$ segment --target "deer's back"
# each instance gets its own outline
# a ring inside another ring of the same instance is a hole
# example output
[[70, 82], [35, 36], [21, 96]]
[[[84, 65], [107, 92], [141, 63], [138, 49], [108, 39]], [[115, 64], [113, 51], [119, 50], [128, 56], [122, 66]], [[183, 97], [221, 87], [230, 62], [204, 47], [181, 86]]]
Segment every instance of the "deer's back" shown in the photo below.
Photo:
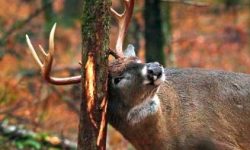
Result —
[[198, 148], [207, 147], [213, 148], [214, 146], [220, 149], [228, 149], [239, 148], [246, 149], [250, 147], [250, 75], [239, 73], [235, 73], [219, 71], [212, 71], [200, 69], [166, 69], [165, 72], [166, 76], [166, 80], [160, 89], [158, 93], [162, 103], [162, 107], [164, 114], [166, 117], [166, 125], [172, 137], [174, 144], [181, 149], [190, 146], [191, 149], [194, 144]]

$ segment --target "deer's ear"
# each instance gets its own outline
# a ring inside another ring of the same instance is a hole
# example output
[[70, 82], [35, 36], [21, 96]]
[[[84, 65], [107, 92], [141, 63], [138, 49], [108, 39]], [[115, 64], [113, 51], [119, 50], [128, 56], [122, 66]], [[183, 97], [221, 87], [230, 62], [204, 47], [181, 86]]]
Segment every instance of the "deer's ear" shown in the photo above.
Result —
[[134, 46], [131, 44], [129, 44], [124, 52], [125, 57], [136, 57], [135, 50]]

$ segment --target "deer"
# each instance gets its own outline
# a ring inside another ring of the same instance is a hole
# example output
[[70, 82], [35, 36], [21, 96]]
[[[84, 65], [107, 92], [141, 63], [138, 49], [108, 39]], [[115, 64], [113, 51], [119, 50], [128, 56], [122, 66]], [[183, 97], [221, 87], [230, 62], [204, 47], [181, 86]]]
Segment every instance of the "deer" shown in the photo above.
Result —
[[[134, 4], [134, 0], [124, 0], [125, 9], [122, 14], [117, 13], [113, 8], [109, 9], [111, 13], [118, 22], [119, 30], [115, 50], [110, 49], [110, 54], [116, 58], [116, 59], [109, 63], [108, 96], [108, 122], [123, 135], [137, 150], [245, 150], [250, 148], [250, 75], [241, 73], [228, 72], [220, 70], [210, 70], [198, 68], [165, 68], [157, 62], [144, 63], [136, 56], [132, 45], [128, 45], [127, 49], [123, 53], [123, 43], [133, 11]], [[51, 76], [51, 70], [53, 61], [54, 49], [54, 36], [56, 27], [56, 23], [50, 33], [48, 54], [39, 44], [40, 51], [45, 59], [43, 63], [38, 56], [27, 34], [26, 37], [27, 43], [31, 52], [37, 63], [41, 67], [42, 76], [47, 82], [57, 85], [65, 85], [79, 83], [81, 80], [81, 76], [77, 76], [61, 78]]]

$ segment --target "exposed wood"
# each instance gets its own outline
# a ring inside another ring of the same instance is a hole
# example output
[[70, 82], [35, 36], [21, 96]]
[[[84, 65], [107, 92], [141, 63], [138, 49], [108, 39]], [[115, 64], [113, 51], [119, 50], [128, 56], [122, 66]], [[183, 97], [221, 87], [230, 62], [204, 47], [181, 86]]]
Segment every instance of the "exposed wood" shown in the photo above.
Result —
[[166, 2], [177, 3], [189, 5], [199, 7], [208, 7], [209, 5], [209, 4], [205, 2], [201, 2], [186, 0], [161, 0], [162, 2]]
[[109, 24], [110, 20], [109, 13], [109, 9], [111, 5], [111, 0], [97, 0], [93, 1], [85, 0], [83, 3], [82, 31], [82, 63], [81, 61], [82, 69], [82, 98], [80, 114], [80, 119], [78, 139], [78, 150], [105, 150], [106, 148], [107, 119], [106, 115], [107, 105], [107, 86], [108, 74], [109, 36]]

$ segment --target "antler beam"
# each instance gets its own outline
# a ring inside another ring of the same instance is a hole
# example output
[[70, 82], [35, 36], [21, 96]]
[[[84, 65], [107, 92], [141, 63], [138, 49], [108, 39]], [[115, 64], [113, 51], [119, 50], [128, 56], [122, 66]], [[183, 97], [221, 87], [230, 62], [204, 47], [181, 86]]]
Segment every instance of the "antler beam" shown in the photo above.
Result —
[[123, 50], [123, 42], [128, 29], [128, 26], [130, 22], [133, 12], [134, 4], [134, 0], [124, 0], [125, 8], [124, 12], [121, 14], [120, 14], [117, 12], [111, 7], [110, 10], [112, 15], [116, 20], [118, 24], [119, 29], [118, 36], [116, 44], [116, 48], [114, 52], [114, 50], [110, 50], [112, 55], [117, 58], [122, 57], [124, 57], [122, 50]]
[[38, 56], [30, 40], [28, 35], [26, 33], [26, 41], [33, 56], [37, 64], [40, 66], [43, 78], [48, 82], [52, 84], [59, 85], [64, 85], [80, 83], [81, 79], [81, 76], [66, 77], [62, 78], [52, 77], [51, 74], [51, 70], [53, 62], [54, 50], [54, 37], [56, 26], [56, 24], [55, 23], [50, 33], [49, 42], [49, 49], [47, 54], [41, 45], [39, 45], [39, 47], [44, 59], [44, 60], [43, 64], [42, 62]]

